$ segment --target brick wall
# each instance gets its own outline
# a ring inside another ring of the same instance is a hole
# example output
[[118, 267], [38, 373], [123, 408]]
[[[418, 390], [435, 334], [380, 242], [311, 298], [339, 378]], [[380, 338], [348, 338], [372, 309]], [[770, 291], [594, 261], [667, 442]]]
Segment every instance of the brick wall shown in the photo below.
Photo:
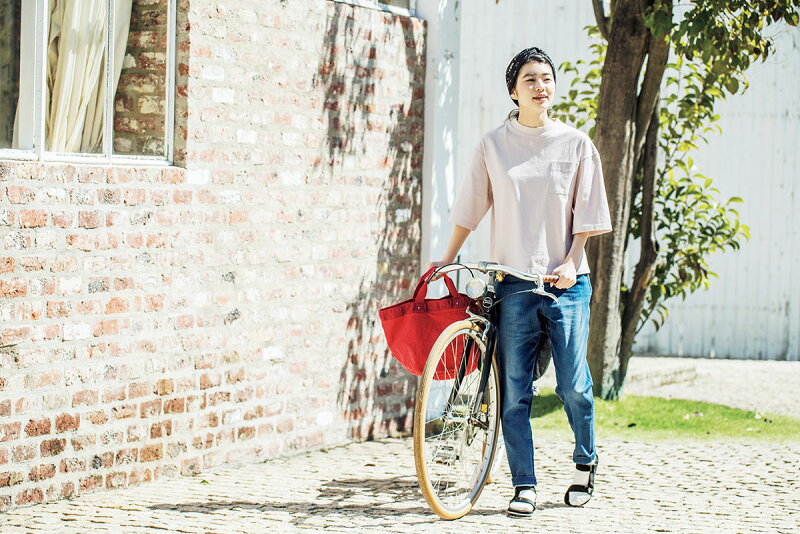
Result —
[[175, 167], [102, 167], [0, 161], [0, 509], [196, 472], [227, 462], [246, 462], [408, 430], [415, 380], [398, 368], [385, 348], [376, 315], [377, 307], [405, 296], [418, 275], [425, 25], [420, 21], [330, 1], [229, 1], [224, 4], [180, 0]]

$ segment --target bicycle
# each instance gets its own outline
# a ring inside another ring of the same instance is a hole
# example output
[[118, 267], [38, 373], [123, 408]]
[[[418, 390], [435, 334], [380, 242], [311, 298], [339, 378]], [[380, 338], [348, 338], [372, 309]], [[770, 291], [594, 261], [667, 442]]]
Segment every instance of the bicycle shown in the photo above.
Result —
[[[499, 431], [500, 386], [495, 359], [496, 338], [495, 307], [501, 300], [520, 293], [531, 292], [559, 300], [544, 289], [544, 283], [556, 283], [557, 275], [527, 274], [506, 266], [489, 262], [480, 262], [476, 264], [455, 263], [442, 266], [433, 273], [433, 277], [460, 269], [469, 270], [472, 275], [466, 286], [466, 294], [475, 301], [477, 313], [468, 310], [468, 317], [450, 325], [441, 333], [430, 352], [418, 386], [413, 423], [413, 438], [415, 465], [419, 486], [429, 507], [443, 519], [457, 519], [467, 514], [477, 501], [490, 475], [496, 454]], [[499, 300], [495, 300], [495, 286], [507, 275], [534, 282], [534, 288], [513, 293]], [[455, 371], [455, 378], [448, 380], [434, 380], [434, 374], [443, 358]], [[473, 270], [488, 275], [488, 282], [476, 277]]]

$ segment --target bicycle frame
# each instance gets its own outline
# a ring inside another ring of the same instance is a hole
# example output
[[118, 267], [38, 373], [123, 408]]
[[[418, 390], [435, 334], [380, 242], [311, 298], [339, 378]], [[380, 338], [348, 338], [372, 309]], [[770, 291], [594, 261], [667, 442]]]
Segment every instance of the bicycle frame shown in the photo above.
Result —
[[[481, 333], [486, 347], [484, 355], [484, 361], [478, 366], [481, 370], [478, 393], [475, 399], [475, 404], [471, 407], [469, 417], [471, 421], [484, 429], [488, 429], [488, 422], [481, 420], [479, 415], [486, 412], [484, 399], [489, 378], [496, 345], [496, 335], [494, 302], [495, 292], [494, 286], [496, 278], [494, 271], [489, 273], [491, 283], [487, 285], [487, 293], [482, 300], [482, 308], [480, 316], [469, 311], [470, 319], [476, 325], [481, 324], [483, 329]], [[455, 380], [455, 384], [460, 384], [465, 376], [473, 341], [469, 339], [465, 345]], [[452, 387], [446, 406], [454, 406], [459, 387]]]
[[[471, 322], [482, 329], [482, 335], [486, 348], [484, 359], [480, 366], [481, 372], [478, 393], [475, 400], [475, 405], [471, 407], [470, 420], [484, 429], [488, 428], [488, 423], [480, 419], [480, 414], [485, 413], [485, 404], [483, 400], [485, 396], [491, 367], [496, 347], [496, 319], [495, 305], [501, 301], [495, 300], [496, 294], [495, 287], [496, 283], [502, 281], [506, 274], [533, 281], [537, 284], [532, 290], [522, 291], [510, 294], [502, 298], [529, 291], [552, 298], [557, 303], [558, 299], [553, 295], [545, 291], [543, 286], [546, 281], [553, 283], [558, 277], [539, 275], [529, 275], [508, 267], [488, 262], [480, 262], [476, 264], [452, 264], [441, 267], [436, 271], [446, 272], [450, 270], [463, 268], [472, 271], [473, 268], [488, 275], [489, 281], [481, 298], [481, 314], [469, 313]], [[460, 384], [466, 374], [466, 370], [473, 341], [469, 339], [465, 345], [457, 373], [455, 378], [456, 384]], [[454, 387], [451, 391], [446, 406], [454, 406], [459, 387]], [[499, 395], [502, 404], [502, 390]]]

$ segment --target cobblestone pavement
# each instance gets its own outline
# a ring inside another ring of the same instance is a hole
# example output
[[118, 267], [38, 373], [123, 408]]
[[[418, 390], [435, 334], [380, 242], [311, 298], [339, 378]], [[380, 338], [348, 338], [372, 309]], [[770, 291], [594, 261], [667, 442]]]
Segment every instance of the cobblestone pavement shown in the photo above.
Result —
[[651, 443], [612, 441], [600, 444], [601, 467], [595, 496], [585, 508], [575, 509], [563, 505], [563, 492], [571, 481], [570, 444], [562, 440], [539, 439], [537, 450], [537, 463], [540, 480], [538, 509], [533, 518], [515, 519], [504, 515], [508, 494], [508, 472], [502, 472], [501, 482], [487, 486], [474, 512], [455, 522], [440, 521], [429, 512], [417, 488], [410, 439], [397, 439], [363, 443], [252, 465], [219, 469], [194, 477], [160, 481], [139, 487], [85, 495], [76, 499], [13, 510], [0, 519], [0, 531], [6, 534], [29, 532], [42, 533], [135, 533], [380, 532], [456, 532], [463, 534], [490, 532], [590, 532], [597, 533], [690, 532], [729, 533], [796, 532], [800, 521], [800, 481], [795, 477], [800, 444], [766, 445], [727, 444], [716, 449], [705, 444], [659, 442]]
[[[221, 468], [193, 477], [163, 480], [132, 488], [87, 494], [74, 499], [21, 508], [0, 515], [0, 531], [4, 534], [29, 533], [135, 533], [378, 532], [454, 532], [465, 534], [489, 532], [696, 533], [796, 533], [800, 524], [800, 480], [796, 475], [800, 443], [761, 444], [657, 441], [648, 443], [608, 440], [599, 442], [601, 465], [595, 497], [583, 508], [574, 509], [563, 505], [563, 492], [571, 481], [571, 443], [555, 437], [537, 437], [538, 508], [533, 518], [516, 519], [505, 516], [509, 478], [505, 464], [498, 483], [487, 486], [475, 510], [456, 522], [441, 521], [429, 511], [416, 485], [411, 440], [399, 439], [362, 443], [254, 464]], [[762, 397], [788, 394], [800, 364], [778, 366], [779, 385], [755, 384], [760, 373], [742, 368], [726, 373], [718, 366], [697, 367], [695, 382], [701, 385], [707, 372], [714, 377], [717, 390], [747, 385], [734, 400], [749, 403], [744, 392]], [[642, 377], [655, 368], [657, 376], [685, 372], [686, 360], [672, 362], [655, 357], [634, 363]], [[701, 400], [711, 400], [716, 389], [701, 395], [696, 388], [683, 384]], [[785, 413], [798, 411], [796, 405]]]

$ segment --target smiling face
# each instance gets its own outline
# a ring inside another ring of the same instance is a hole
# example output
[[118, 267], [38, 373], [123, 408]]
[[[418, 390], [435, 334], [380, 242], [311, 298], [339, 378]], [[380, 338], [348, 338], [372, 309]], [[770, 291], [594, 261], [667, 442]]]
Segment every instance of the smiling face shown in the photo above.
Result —
[[555, 90], [555, 79], [550, 64], [533, 61], [528, 63], [521, 68], [518, 74], [515, 86], [511, 93], [511, 97], [518, 102], [521, 113], [527, 112], [545, 112], [552, 105], [552, 101]]

